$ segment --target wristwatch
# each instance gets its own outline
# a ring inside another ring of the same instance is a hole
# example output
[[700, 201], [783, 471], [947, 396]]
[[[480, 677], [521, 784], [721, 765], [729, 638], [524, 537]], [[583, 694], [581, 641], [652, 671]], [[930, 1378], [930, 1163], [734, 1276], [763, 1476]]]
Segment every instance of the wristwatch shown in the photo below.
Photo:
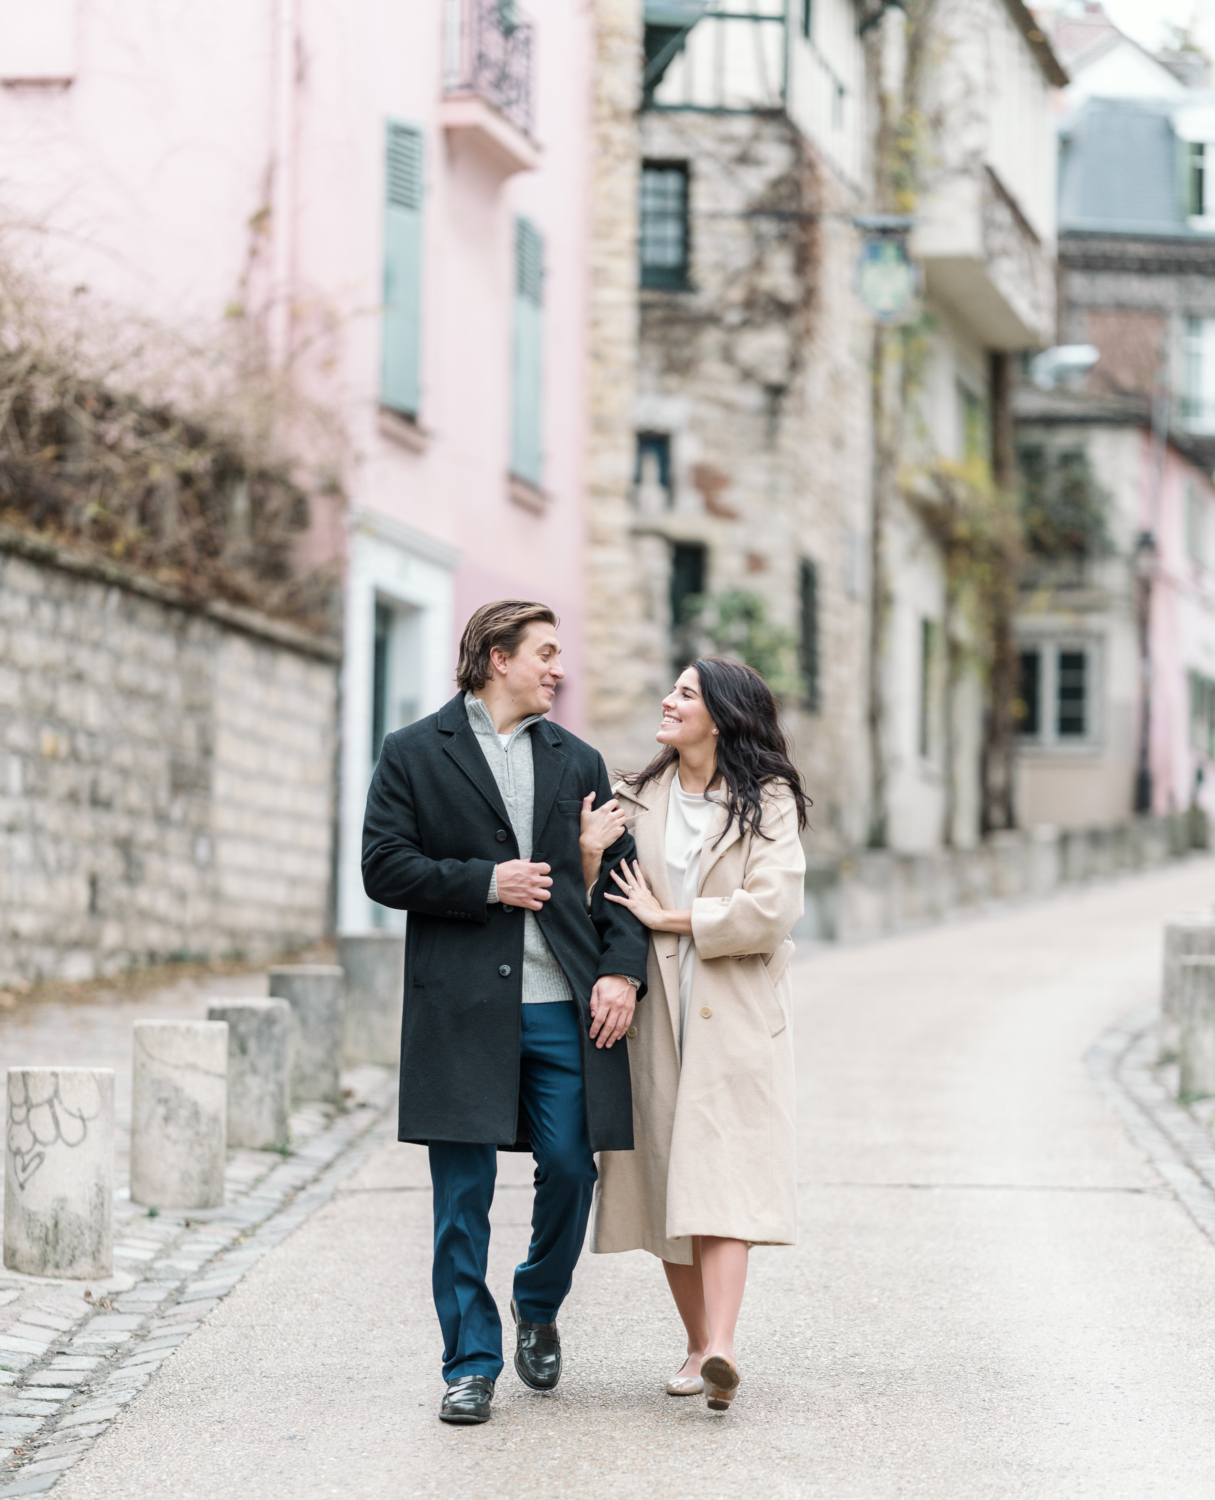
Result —
[[633, 989], [639, 989], [642, 980], [629, 976], [622, 976]]

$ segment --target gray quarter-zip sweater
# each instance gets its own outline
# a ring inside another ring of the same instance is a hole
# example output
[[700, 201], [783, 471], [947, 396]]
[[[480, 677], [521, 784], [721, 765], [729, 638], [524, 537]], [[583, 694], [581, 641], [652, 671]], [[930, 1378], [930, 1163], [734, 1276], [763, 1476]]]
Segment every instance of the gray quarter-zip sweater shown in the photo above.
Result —
[[[470, 724], [500, 791], [517, 841], [520, 859], [530, 860], [533, 841], [534, 777], [530, 728], [544, 716], [538, 714], [522, 721], [508, 737], [498, 735], [486, 705], [471, 692], [466, 692], [464, 701]], [[522, 981], [522, 1003], [527, 1004], [571, 1001], [573, 996], [565, 975], [548, 945], [534, 911], [524, 910], [524, 951]], [[488, 902], [498, 903], [495, 870], [491, 877]]]

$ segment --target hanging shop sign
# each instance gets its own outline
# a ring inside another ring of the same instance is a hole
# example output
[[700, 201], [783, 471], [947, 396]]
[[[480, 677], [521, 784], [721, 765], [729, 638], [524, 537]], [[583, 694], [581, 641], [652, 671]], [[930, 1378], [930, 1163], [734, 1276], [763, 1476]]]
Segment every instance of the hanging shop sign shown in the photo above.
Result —
[[909, 254], [905, 235], [899, 233], [880, 232], [869, 234], [863, 242], [858, 263], [857, 288], [861, 300], [880, 323], [899, 324], [914, 320], [919, 313], [920, 281], [918, 269]]

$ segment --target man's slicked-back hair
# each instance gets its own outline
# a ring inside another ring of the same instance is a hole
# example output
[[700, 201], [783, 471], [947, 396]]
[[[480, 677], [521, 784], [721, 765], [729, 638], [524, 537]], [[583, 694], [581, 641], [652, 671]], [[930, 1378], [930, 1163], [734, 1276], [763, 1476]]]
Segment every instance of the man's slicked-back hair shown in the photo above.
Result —
[[490, 652], [499, 648], [508, 657], [513, 656], [523, 641], [530, 624], [540, 621], [556, 627], [560, 621], [551, 607], [534, 601], [500, 600], [482, 606], [469, 619], [461, 639], [456, 677], [458, 687], [464, 691], [475, 691], [483, 687], [492, 675]]

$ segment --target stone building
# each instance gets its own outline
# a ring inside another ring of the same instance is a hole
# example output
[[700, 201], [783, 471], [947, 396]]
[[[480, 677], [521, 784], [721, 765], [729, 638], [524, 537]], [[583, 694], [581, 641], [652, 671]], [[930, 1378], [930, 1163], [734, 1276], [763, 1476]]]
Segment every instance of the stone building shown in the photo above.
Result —
[[1170, 98], [1086, 98], [1060, 124], [1060, 343], [1094, 345], [1098, 359], [1076, 388], [1019, 395], [1018, 439], [1026, 482], [1043, 492], [1046, 505], [1074, 518], [1085, 503], [1102, 521], [1093, 542], [1077, 537], [1069, 557], [1032, 568], [1019, 621], [1023, 711], [1019, 781], [1024, 817], [1070, 825], [1213, 804], [1208, 780], [1215, 751], [1208, 728], [1215, 696], [1215, 613], [1210, 550], [1215, 452], [1215, 198], [1208, 187], [1207, 156], [1215, 162], [1215, 93], [1180, 89]]
[[[933, 8], [926, 77], [916, 79], [931, 132], [910, 246], [924, 276], [922, 317], [901, 337], [907, 372], [880, 506], [875, 499], [875, 405], [889, 372], [876, 370], [874, 321], [857, 292], [857, 263], [877, 202], [877, 87], [905, 88], [910, 21], [838, 0], [793, 7], [767, 0], [719, 11], [682, 0], [647, 0], [639, 104], [638, 336], [632, 494], [614, 490], [612, 550], [592, 531], [592, 617], [605, 619], [631, 674], [592, 675], [591, 731], [614, 765], [639, 765], [651, 754], [658, 699], [692, 646], [729, 638], [747, 598], [764, 601], [767, 657], [779, 673], [788, 719], [816, 806], [813, 844], [823, 853], [870, 843], [914, 850], [979, 838], [983, 682], [946, 670], [961, 622], [949, 620], [943, 552], [914, 495], [945, 466], [987, 468], [998, 436], [1009, 453], [1008, 360], [1018, 350], [1039, 348], [1053, 336], [1054, 164], [1050, 88], [1065, 76], [1020, 0], [961, 0]], [[689, 596], [706, 600], [690, 637], [681, 614]], [[628, 550], [630, 590], [620, 586], [622, 550]], [[616, 242], [623, 253], [633, 226], [623, 220]], [[596, 495], [592, 524], [609, 502]]]
[[[865, 92], [862, 48], [849, 0], [826, 0], [802, 17], [769, 0], [690, 20], [691, 8], [649, 3], [635, 37], [633, 148], [639, 224], [624, 219], [616, 234], [618, 287], [627, 290], [638, 331], [635, 384], [627, 436], [627, 467], [609, 500], [595, 495], [590, 566], [593, 618], [607, 620], [618, 649], [593, 676], [591, 731], [613, 766], [638, 766], [651, 756], [660, 700], [690, 648], [680, 612], [688, 597], [760, 596], [783, 655], [791, 723], [816, 805], [815, 827], [825, 840], [844, 846], [863, 838], [863, 681], [868, 468], [867, 322], [851, 286], [858, 238], [851, 220], [864, 204]], [[601, 529], [609, 504], [615, 522], [611, 545]], [[623, 557], [632, 592], [617, 585]]]

